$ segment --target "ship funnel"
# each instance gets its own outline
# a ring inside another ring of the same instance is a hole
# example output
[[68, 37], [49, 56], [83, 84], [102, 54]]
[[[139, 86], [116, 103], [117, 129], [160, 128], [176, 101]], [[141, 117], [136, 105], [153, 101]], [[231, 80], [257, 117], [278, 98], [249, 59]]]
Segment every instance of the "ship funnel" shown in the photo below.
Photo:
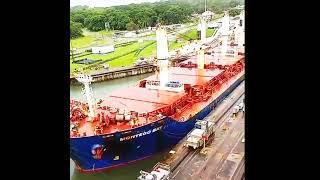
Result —
[[204, 69], [205, 59], [204, 49], [202, 48], [201, 47], [199, 51], [197, 51], [198, 58], [197, 56], [197, 61], [198, 69]]
[[82, 90], [83, 93], [86, 97], [88, 104], [89, 108], [88, 115], [88, 121], [93, 121], [95, 117], [95, 100], [94, 100], [92, 88], [91, 89], [90, 85], [92, 81], [92, 77], [88, 75], [82, 74], [80, 75], [78, 75], [77, 80], [84, 85], [84, 88]]
[[168, 57], [169, 59], [168, 47], [168, 43], [166, 31], [165, 27], [161, 26], [158, 26], [156, 31], [157, 47], [157, 58], [160, 70], [160, 86], [164, 88], [168, 81], [168, 68], [169, 64]]

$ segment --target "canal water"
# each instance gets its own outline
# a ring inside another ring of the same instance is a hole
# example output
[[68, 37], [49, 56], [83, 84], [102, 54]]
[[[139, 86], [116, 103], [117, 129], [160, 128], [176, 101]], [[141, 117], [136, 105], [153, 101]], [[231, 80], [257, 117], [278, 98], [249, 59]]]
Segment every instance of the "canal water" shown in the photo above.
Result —
[[[140, 80], [152, 75], [152, 73], [148, 73], [146, 74], [142, 74], [134, 76], [130, 76], [128, 77], [110, 80], [101, 82], [93, 83], [91, 85], [93, 92], [95, 98], [97, 99], [105, 97], [107, 95], [115, 90], [131, 86], [138, 84], [139, 80]], [[71, 85], [70, 88], [70, 98], [73, 99], [77, 99], [83, 101], [85, 101], [85, 97], [80, 90], [84, 87], [81, 85]]]
[[[163, 154], [160, 153], [152, 157], [145, 160], [139, 161], [130, 165], [118, 168], [119, 169], [112, 169], [101, 173], [91, 174], [86, 174], [80, 173], [74, 169], [74, 163], [70, 158], [70, 179], [73, 180], [134, 180], [138, 177], [140, 170], [145, 170], [149, 171], [157, 162], [161, 161]], [[106, 81], [105, 82], [93, 83], [91, 86], [93, 90], [94, 96], [96, 98], [103, 98], [109, 93], [115, 90], [127, 87], [137, 85], [138, 81], [151, 75], [151, 74], [144, 74], [123, 78]], [[85, 98], [81, 91], [82, 87], [83, 86], [77, 85], [70, 87], [70, 95], [71, 99], [77, 99], [85, 102]]]

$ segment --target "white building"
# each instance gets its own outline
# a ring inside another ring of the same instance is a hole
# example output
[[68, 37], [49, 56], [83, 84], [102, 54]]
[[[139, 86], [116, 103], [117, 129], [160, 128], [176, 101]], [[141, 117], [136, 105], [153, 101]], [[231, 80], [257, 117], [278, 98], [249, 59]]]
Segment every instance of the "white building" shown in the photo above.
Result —
[[92, 53], [95, 54], [104, 54], [109, 53], [114, 51], [115, 49], [113, 45], [109, 45], [109, 46], [92, 47]]

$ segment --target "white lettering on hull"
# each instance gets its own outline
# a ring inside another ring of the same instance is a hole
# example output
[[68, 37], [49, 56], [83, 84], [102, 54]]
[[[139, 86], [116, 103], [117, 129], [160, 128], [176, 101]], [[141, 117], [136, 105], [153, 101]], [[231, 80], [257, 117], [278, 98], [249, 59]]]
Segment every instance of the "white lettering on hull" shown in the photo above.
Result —
[[141, 133], [129, 136], [123, 137], [120, 138], [120, 141], [124, 141], [133, 139], [147, 135], [155, 132], [163, 128], [161, 127], [163, 126], [158, 126], [160, 127], [154, 128], [154, 129], [142, 132]]

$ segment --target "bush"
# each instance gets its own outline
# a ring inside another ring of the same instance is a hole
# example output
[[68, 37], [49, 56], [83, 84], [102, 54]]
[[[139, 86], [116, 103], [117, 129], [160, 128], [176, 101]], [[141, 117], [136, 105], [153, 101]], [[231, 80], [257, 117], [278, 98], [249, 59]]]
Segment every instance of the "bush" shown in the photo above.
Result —
[[72, 21], [70, 23], [70, 38], [75, 38], [83, 36], [82, 33], [83, 33], [81, 27], [82, 29], [82, 25], [81, 23], [77, 23]]

